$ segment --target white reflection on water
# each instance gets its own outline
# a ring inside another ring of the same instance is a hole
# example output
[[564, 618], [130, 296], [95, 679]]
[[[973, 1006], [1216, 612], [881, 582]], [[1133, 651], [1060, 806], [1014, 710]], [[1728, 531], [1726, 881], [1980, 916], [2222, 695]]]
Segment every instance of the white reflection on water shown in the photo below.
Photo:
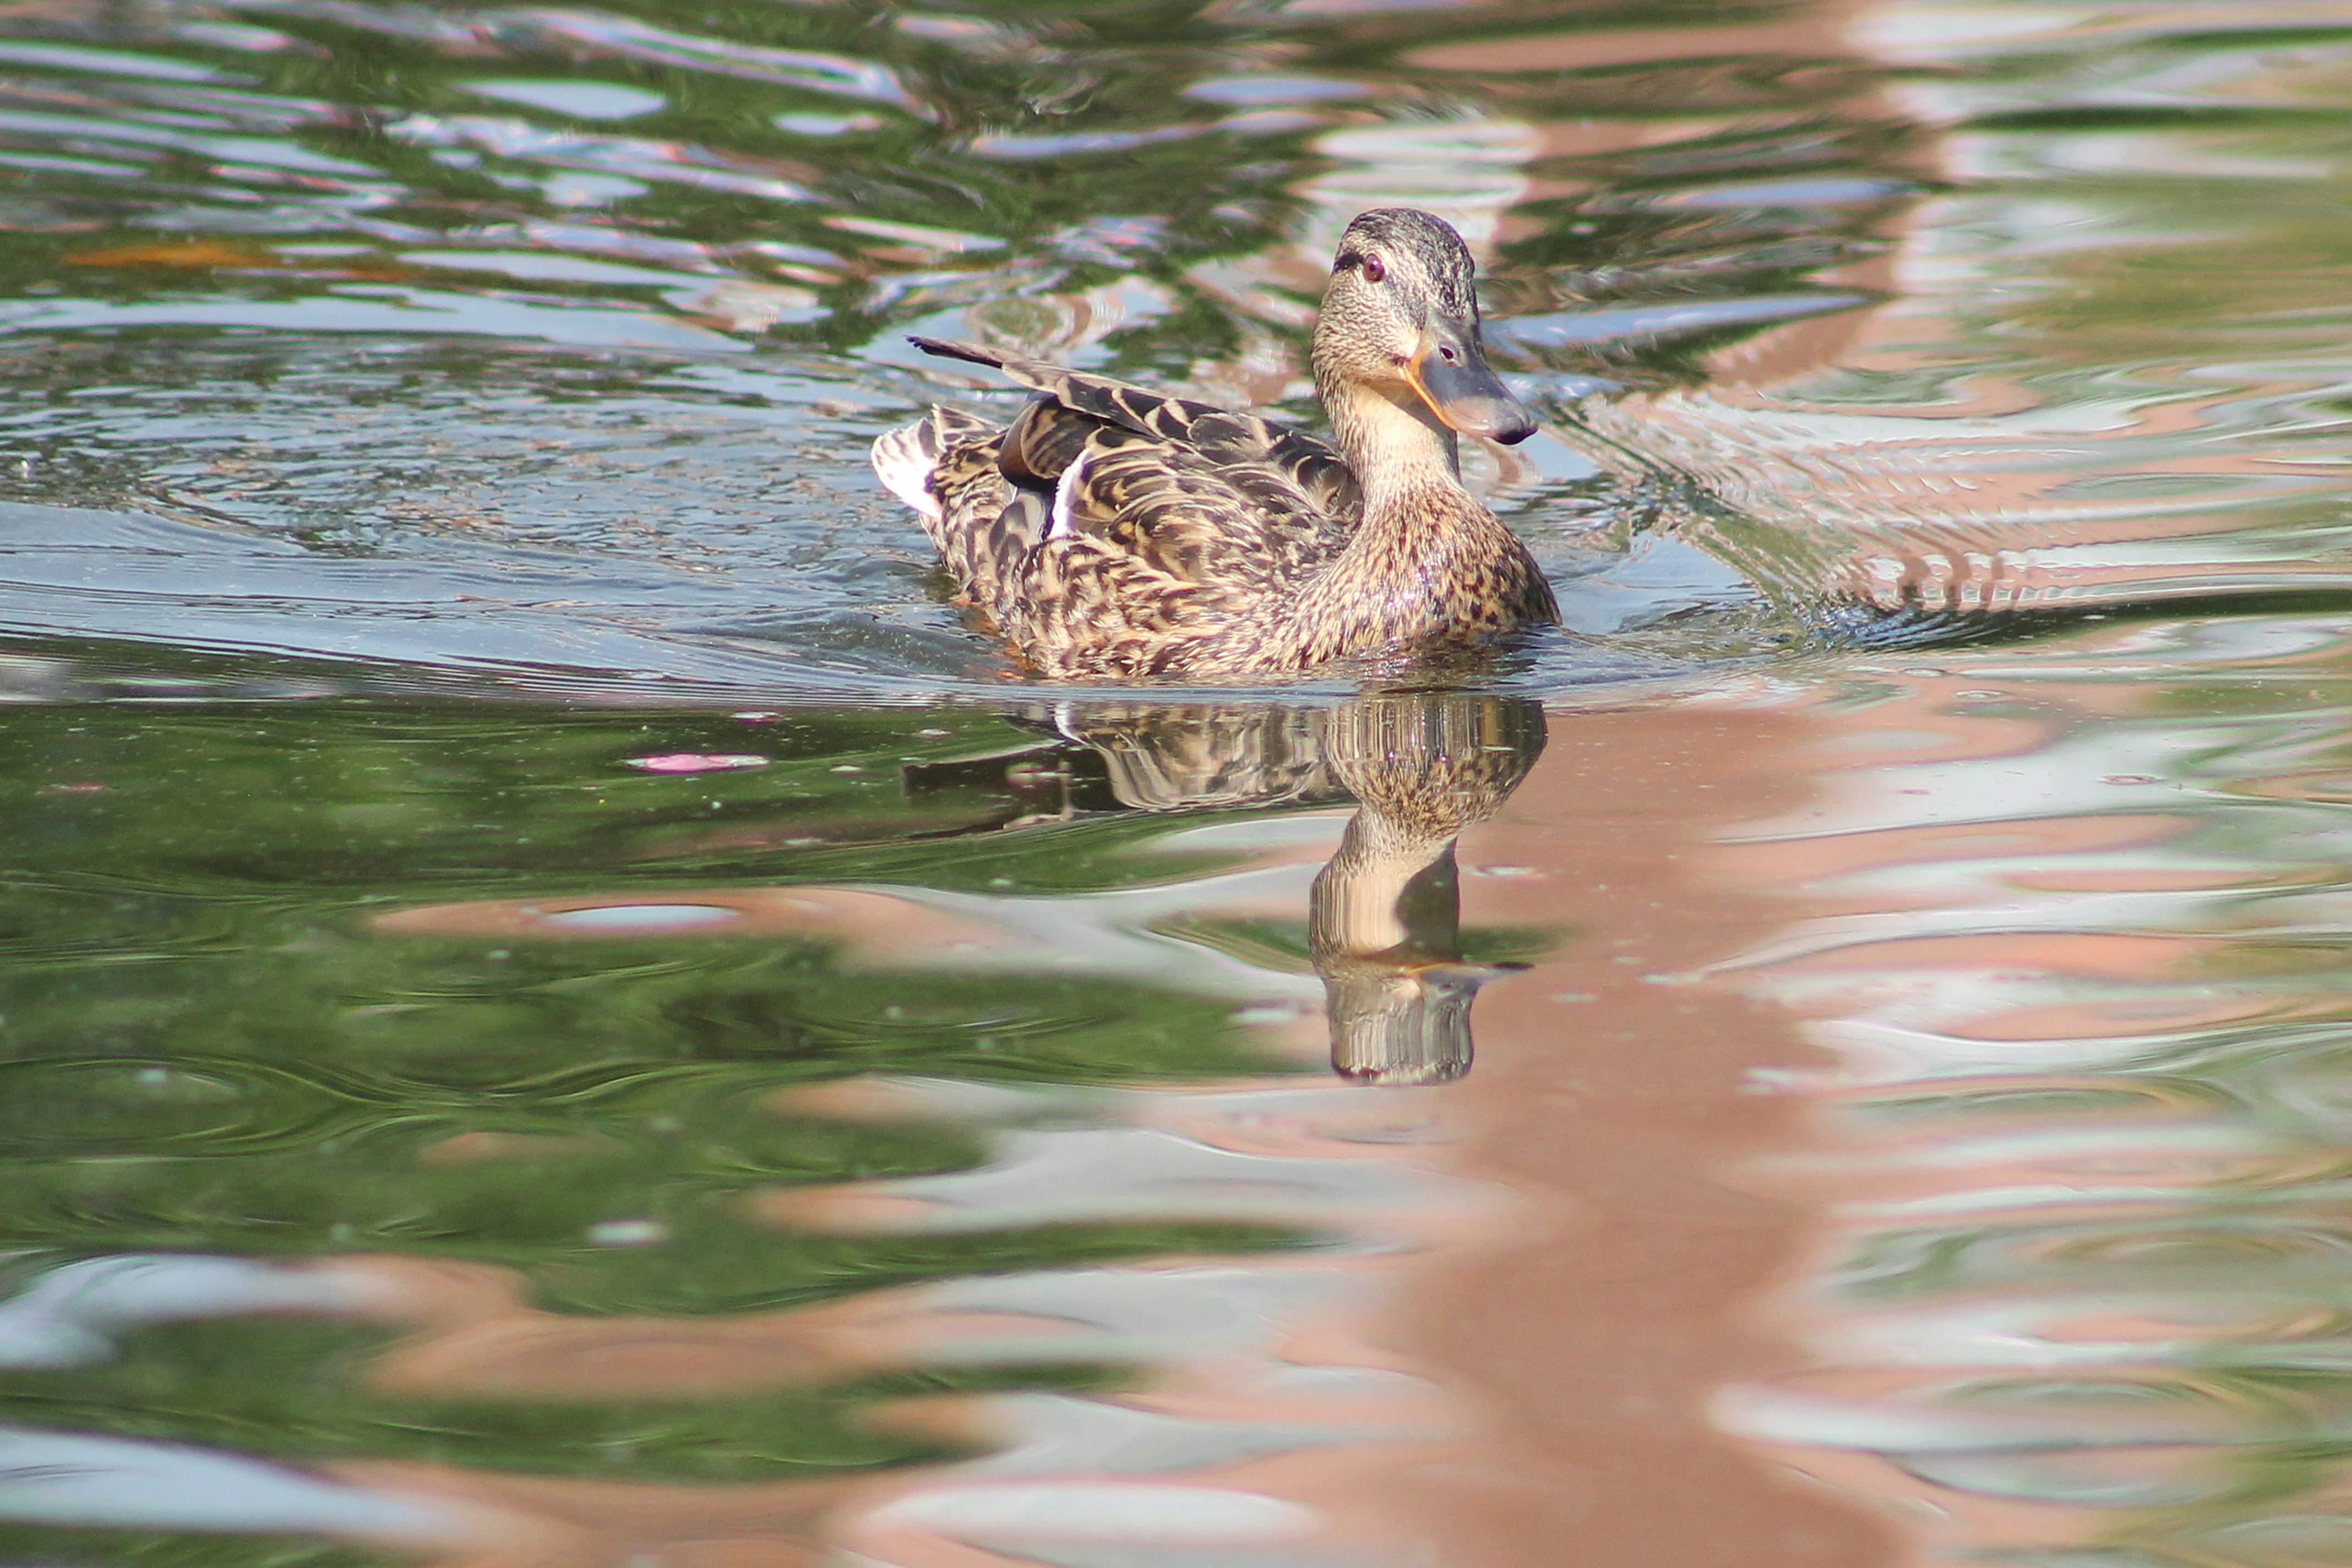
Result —
[[156, 1323], [251, 1311], [349, 1310], [362, 1297], [353, 1282], [312, 1271], [289, 1269], [237, 1258], [165, 1254], [98, 1258], [52, 1268], [0, 1305], [0, 1365], [14, 1367], [66, 1367], [104, 1361], [115, 1352], [114, 1336]]
[[411, 1550], [464, 1542], [478, 1532], [471, 1521], [423, 1500], [411, 1501], [371, 1489], [339, 1484], [260, 1461], [184, 1446], [0, 1427], [0, 1519], [47, 1524], [296, 1534], [323, 1534], [381, 1542]]

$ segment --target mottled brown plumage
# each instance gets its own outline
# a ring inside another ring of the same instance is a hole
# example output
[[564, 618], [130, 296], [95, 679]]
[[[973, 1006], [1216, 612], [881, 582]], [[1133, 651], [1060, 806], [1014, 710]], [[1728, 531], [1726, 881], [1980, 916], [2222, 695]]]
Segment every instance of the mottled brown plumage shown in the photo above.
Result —
[[1363, 654], [1414, 653], [1490, 641], [1524, 621], [1557, 619], [1550, 589], [1527, 549], [1459, 484], [1456, 431], [1517, 441], [1535, 425], [1484, 363], [1468, 250], [1443, 221], [1409, 208], [1360, 214], [1344, 235], [1313, 342], [1316, 379], [1335, 431], [1332, 442], [1266, 420], [976, 346], [914, 340], [929, 352], [995, 367], [1040, 394], [1005, 429], [945, 408], [875, 443], [876, 469], [917, 510], [959, 585], [1017, 655], [1047, 677], [1220, 676], [1291, 670]]

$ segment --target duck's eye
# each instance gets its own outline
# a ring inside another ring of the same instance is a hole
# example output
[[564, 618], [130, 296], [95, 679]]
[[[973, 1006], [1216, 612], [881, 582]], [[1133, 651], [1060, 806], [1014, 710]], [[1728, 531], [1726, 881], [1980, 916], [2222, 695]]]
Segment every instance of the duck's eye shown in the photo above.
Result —
[[1361, 273], [1367, 281], [1377, 284], [1383, 281], [1386, 274], [1384, 265], [1378, 258], [1367, 256], [1361, 261]]
[[1439, 352], [1443, 360], [1448, 363], [1455, 363], [1457, 359], [1456, 352], [1451, 346], [1440, 345]]

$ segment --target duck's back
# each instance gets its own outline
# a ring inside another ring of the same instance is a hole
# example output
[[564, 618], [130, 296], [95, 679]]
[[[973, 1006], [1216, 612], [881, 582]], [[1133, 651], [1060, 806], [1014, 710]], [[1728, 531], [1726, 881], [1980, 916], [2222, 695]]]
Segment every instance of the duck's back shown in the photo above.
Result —
[[927, 466], [919, 510], [966, 593], [1023, 656], [1050, 676], [1202, 673], [1264, 667], [1271, 638], [1298, 588], [1344, 547], [1361, 514], [1361, 494], [1347, 464], [1318, 437], [1251, 416], [1151, 392], [1114, 380], [953, 344], [924, 347], [1003, 369], [1041, 394], [1003, 431], [950, 410], [877, 443], [877, 467], [903, 496], [905, 470]]

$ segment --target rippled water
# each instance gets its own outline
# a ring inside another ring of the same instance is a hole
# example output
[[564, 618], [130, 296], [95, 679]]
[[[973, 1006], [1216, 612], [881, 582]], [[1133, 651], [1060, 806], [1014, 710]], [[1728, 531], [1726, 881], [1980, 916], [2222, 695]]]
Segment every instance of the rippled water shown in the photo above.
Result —
[[[0, 12], [0, 805], [14, 819], [0, 890], [0, 1554], [72, 1568], [433, 1563], [454, 1568], [1145, 1568], [2010, 1562], [2070, 1568], [2320, 1568], [2352, 1553], [2352, 656], [2343, 479], [2352, 383], [2352, 21], [2324, 0], [1905, 0], [1666, 6], [1374, 0], [482, 9], [353, 0], [21, 0]], [[1494, 354], [1547, 427], [1468, 467], [1559, 584], [1569, 630], [1412, 684], [1330, 670], [1275, 690], [1041, 689], [969, 632], [864, 448], [928, 400], [1004, 409], [1013, 393], [913, 352], [907, 331], [976, 338], [1311, 419], [1301, 347], [1332, 238], [1357, 209], [1398, 201], [1444, 212], [1482, 256]]]

